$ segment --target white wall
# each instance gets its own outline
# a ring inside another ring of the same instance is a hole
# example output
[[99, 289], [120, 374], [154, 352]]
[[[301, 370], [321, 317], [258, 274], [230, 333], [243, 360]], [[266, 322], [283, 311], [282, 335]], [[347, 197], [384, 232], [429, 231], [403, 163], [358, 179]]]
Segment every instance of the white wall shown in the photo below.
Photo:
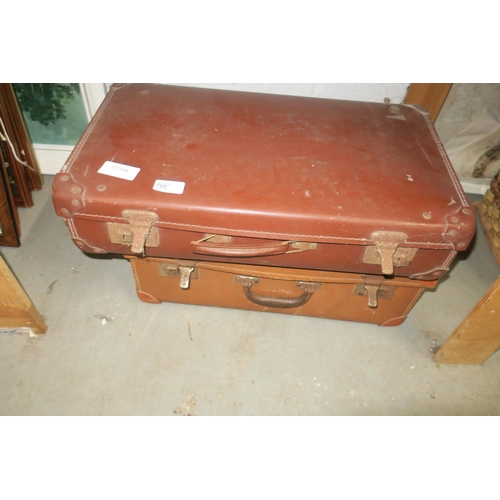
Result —
[[388, 98], [395, 103], [402, 103], [406, 95], [410, 83], [171, 83], [171, 85], [177, 85], [197, 87], [256, 92], [325, 98], [352, 100], [375, 102], [383, 102], [384, 98]]
[[500, 167], [500, 160], [491, 163], [488, 167], [485, 178], [476, 179], [471, 177], [475, 163], [490, 147], [498, 141], [499, 134], [500, 108], [500, 83], [454, 83], [435, 122], [436, 129], [448, 153], [466, 193], [480, 194], [484, 195], [490, 186], [492, 178]]

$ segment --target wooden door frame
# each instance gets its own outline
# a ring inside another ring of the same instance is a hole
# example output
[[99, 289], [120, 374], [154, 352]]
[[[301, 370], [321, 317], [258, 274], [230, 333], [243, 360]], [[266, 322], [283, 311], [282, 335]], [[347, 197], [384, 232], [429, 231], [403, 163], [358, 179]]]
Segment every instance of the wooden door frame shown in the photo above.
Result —
[[435, 122], [450, 90], [452, 86], [452, 83], [411, 83], [404, 101], [405, 104], [413, 104], [421, 106], [429, 112], [432, 122]]
[[[43, 174], [54, 175], [59, 172], [67, 160], [75, 146], [45, 144], [33, 143], [33, 147], [41, 169]], [[85, 109], [89, 122], [106, 96], [108, 89], [104, 83], [80, 83], [81, 92]]]

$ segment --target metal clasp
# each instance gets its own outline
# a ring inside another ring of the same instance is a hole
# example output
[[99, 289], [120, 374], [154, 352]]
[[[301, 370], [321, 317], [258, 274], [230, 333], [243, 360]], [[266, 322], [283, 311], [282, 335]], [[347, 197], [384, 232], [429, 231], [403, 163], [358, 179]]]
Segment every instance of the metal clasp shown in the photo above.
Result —
[[[405, 233], [398, 232], [379, 231], [372, 233], [371, 238], [376, 247], [376, 254], [377, 259], [374, 259], [372, 247], [368, 247], [363, 262], [366, 263], [380, 263], [382, 268], [382, 274], [387, 275], [392, 275], [394, 271], [394, 258], [399, 244], [405, 242], [408, 237]], [[405, 265], [408, 261], [411, 262], [417, 250], [415, 249], [408, 249], [408, 252], [400, 252], [401, 255], [398, 258], [397, 265]], [[373, 260], [377, 260], [380, 259], [380, 262], [373, 262]]]
[[361, 278], [363, 282], [356, 285], [354, 292], [357, 295], [364, 296], [368, 296], [368, 306], [371, 308], [378, 308], [378, 298], [387, 299], [392, 299], [396, 289], [396, 287], [392, 286], [382, 285], [384, 278], [379, 276], [372, 276], [362, 275]]
[[185, 262], [181, 263], [159, 263], [159, 275], [165, 277], [169, 277], [180, 278], [180, 288], [185, 290], [189, 289], [190, 285], [191, 279], [198, 279], [198, 269], [195, 262]]
[[152, 224], [159, 220], [159, 216], [154, 212], [150, 212], [134, 210], [124, 210], [121, 215], [130, 222], [132, 230], [132, 252], [135, 254], [142, 254], [144, 251], [146, 243], [152, 231], [153, 231]]

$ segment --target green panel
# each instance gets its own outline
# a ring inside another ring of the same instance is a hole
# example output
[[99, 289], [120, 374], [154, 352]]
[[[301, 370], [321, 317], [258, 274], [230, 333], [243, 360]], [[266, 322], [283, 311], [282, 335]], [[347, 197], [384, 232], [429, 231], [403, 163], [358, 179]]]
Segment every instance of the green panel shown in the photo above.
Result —
[[75, 145], [87, 126], [88, 122], [79, 83], [15, 83], [13, 85], [33, 143], [44, 144], [69, 145]]

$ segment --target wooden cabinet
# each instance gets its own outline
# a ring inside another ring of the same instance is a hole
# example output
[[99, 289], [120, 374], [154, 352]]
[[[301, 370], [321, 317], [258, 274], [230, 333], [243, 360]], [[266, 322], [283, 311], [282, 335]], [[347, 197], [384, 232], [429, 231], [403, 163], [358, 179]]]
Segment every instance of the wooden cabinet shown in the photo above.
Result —
[[20, 246], [21, 229], [16, 207], [28, 207], [33, 206], [32, 190], [41, 189], [43, 181], [26, 127], [12, 85], [4, 82], [0, 86], [0, 246]]
[[8, 174], [7, 168], [2, 156], [0, 154], [0, 246], [13, 246], [15, 247], [20, 245], [20, 226], [13, 193], [10, 180]]

